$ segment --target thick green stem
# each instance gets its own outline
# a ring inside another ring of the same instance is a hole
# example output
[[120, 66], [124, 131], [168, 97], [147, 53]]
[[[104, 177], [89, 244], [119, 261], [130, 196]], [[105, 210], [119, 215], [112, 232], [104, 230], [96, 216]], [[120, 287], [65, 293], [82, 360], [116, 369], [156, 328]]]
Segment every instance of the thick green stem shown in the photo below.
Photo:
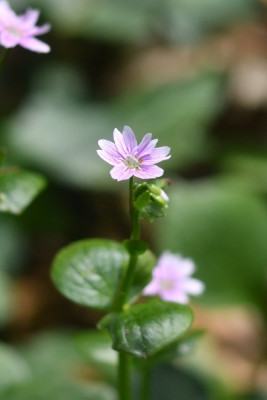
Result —
[[125, 353], [119, 351], [118, 356], [118, 385], [119, 399], [122, 400], [131, 400], [131, 391], [130, 370], [130, 356]]
[[[118, 312], [123, 310], [124, 307], [127, 303], [128, 298], [135, 271], [138, 256], [135, 252], [130, 254], [129, 263], [126, 272], [123, 278], [116, 297], [115, 300], [113, 310]], [[119, 351], [118, 382], [119, 400], [131, 400], [131, 390], [130, 367], [130, 356]], [[134, 207], [134, 189], [133, 178], [131, 178], [129, 184], [129, 199], [130, 213], [132, 225], [131, 240], [139, 240], [140, 233], [139, 222], [139, 215], [138, 211]]]

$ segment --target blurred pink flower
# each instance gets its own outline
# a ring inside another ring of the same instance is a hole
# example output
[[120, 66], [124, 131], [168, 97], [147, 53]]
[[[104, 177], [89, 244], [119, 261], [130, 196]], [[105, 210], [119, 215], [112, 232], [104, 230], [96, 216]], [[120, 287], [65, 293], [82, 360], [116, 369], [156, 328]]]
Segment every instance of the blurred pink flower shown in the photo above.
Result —
[[97, 150], [98, 155], [105, 161], [114, 166], [110, 172], [112, 178], [119, 181], [128, 179], [134, 176], [143, 179], [153, 179], [162, 176], [164, 172], [164, 170], [154, 164], [170, 158], [170, 148], [166, 146], [155, 148], [157, 141], [157, 139], [152, 140], [152, 134], [148, 133], [144, 136], [140, 144], [138, 145], [135, 135], [131, 128], [125, 125], [122, 134], [116, 128], [113, 133], [114, 143], [103, 139], [98, 142], [101, 150]]
[[9, 4], [6, 0], [0, 0], [0, 44], [6, 48], [12, 48], [18, 45], [35, 52], [43, 53], [47, 53], [50, 51], [50, 47], [45, 43], [35, 38], [35, 36], [47, 33], [50, 29], [50, 25], [46, 24], [40, 27], [35, 26], [39, 17], [39, 11], [37, 10], [28, 9], [24, 15], [17, 15], [11, 8]]
[[188, 295], [194, 295], [196, 296], [202, 294], [205, 288], [204, 284], [199, 280], [190, 277], [195, 272], [195, 266], [192, 260], [182, 258], [179, 254], [175, 254], [166, 251], [160, 257], [156, 266], [153, 271], [153, 277], [151, 282], [144, 288], [143, 294], [148, 296], [157, 295], [164, 300], [174, 302], [185, 304], [189, 302], [189, 298]]

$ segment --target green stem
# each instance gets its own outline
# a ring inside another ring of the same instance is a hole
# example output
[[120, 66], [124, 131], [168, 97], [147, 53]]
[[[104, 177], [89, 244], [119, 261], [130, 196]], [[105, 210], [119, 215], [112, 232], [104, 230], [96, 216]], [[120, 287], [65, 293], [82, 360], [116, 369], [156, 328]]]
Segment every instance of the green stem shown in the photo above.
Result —
[[141, 389], [140, 396], [140, 400], [148, 400], [150, 396], [150, 388], [151, 374], [151, 370], [150, 368], [146, 368], [142, 370], [141, 383]]
[[131, 400], [131, 391], [130, 370], [130, 356], [125, 353], [119, 351], [118, 356], [118, 385], [119, 399], [122, 400]]
[[[128, 267], [120, 285], [117, 295], [115, 298], [113, 310], [116, 311], [121, 311], [127, 302], [129, 293], [133, 279], [137, 262], [138, 257], [136, 253], [130, 254]], [[139, 212], [134, 207], [134, 199], [133, 182], [133, 178], [131, 178], [129, 184], [129, 191], [130, 193], [129, 200], [130, 213], [132, 224], [131, 240], [139, 240], [140, 235], [139, 216]]]
[[[137, 261], [138, 257], [136, 253], [130, 254], [128, 267], [125, 274], [123, 278], [116, 297], [114, 303], [113, 310], [118, 312], [122, 311], [127, 302], [129, 294], [135, 271]], [[119, 400], [131, 400], [131, 389], [130, 366], [130, 356], [122, 352], [119, 352], [118, 380]], [[129, 182], [129, 206], [132, 225], [131, 240], [139, 240], [140, 233], [139, 222], [139, 215], [138, 211], [134, 207], [134, 187], [133, 178], [131, 178]]]
[[0, 58], [0, 73], [4, 65], [5, 61], [7, 57], [8, 51], [7, 49], [4, 49]]

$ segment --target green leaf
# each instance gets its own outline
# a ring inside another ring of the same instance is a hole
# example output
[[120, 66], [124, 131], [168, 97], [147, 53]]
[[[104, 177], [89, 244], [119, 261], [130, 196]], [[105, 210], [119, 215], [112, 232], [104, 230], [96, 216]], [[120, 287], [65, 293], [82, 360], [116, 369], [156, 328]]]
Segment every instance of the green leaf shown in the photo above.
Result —
[[152, 300], [129, 308], [124, 311], [110, 314], [103, 318], [99, 324], [100, 328], [108, 330], [113, 340], [113, 349], [126, 352], [136, 356], [146, 358], [151, 356], [177, 340], [185, 334], [190, 327], [193, 321], [193, 315], [192, 311], [188, 306], [180, 305], [174, 303], [164, 302], [160, 300]]
[[133, 240], [129, 239], [131, 240], [125, 240], [123, 243], [129, 254], [135, 254], [140, 255], [144, 253], [148, 248], [148, 244], [146, 242], [139, 240]]
[[52, 278], [59, 291], [71, 300], [81, 305], [102, 309], [109, 309], [112, 305], [113, 298], [119, 282], [122, 272], [128, 264], [129, 256], [125, 248], [120, 244], [113, 241], [101, 239], [91, 239], [77, 242], [72, 244], [60, 251], [53, 262], [52, 271]]
[[266, 239], [267, 235], [267, 213], [265, 203], [250, 193], [239, 192], [226, 186], [221, 186], [211, 181], [203, 181], [199, 183], [189, 184], [181, 183], [172, 187], [170, 195], [170, 202], [167, 215], [161, 223], [157, 238], [159, 246], [162, 250], [166, 248], [172, 251], [193, 259], [197, 268], [195, 276], [205, 282], [206, 290], [196, 301], [211, 305], [246, 304], [250, 303], [264, 306], [266, 289], [265, 282], [267, 259]]
[[197, 330], [187, 334], [185, 337], [183, 337], [176, 342], [165, 348], [146, 360], [140, 359], [135, 359], [135, 365], [137, 369], [142, 368], [149, 368], [161, 363], [170, 361], [191, 354], [195, 347], [198, 341], [202, 336], [204, 332], [203, 330]]
[[[129, 255], [124, 246], [114, 241], [101, 239], [90, 239], [77, 242], [70, 245], [60, 251], [53, 262], [52, 271], [52, 278], [55, 284], [61, 293], [71, 300], [81, 305], [105, 310], [109, 310], [112, 306], [115, 294], [123, 273], [124, 273], [129, 261]], [[146, 253], [138, 257], [138, 262], [136, 274], [131, 292], [131, 297], [135, 297], [139, 294], [150, 279], [151, 271], [154, 265], [154, 258], [151, 253]], [[145, 266], [145, 273], [141, 273], [139, 265]]]
[[0, 169], [0, 211], [9, 213], [18, 214], [22, 212], [45, 186], [45, 179], [41, 176], [37, 174], [15, 168]]
[[45, 331], [47, 332], [42, 332], [35, 335], [29, 340], [20, 345], [19, 351], [31, 369], [34, 380], [41, 378], [45, 380], [50, 379], [52, 377], [72, 380], [74, 374], [73, 373], [75, 367], [84, 364], [74, 343], [74, 332], [54, 331]]
[[140, 218], [143, 218], [149, 221], [149, 222], [153, 222], [155, 219], [163, 217], [166, 215], [166, 206], [158, 203], [158, 202], [153, 199], [151, 199], [150, 203], [140, 211]]
[[30, 377], [30, 372], [28, 367], [24, 360], [20, 356], [13, 348], [5, 344], [0, 342], [0, 394], [9, 387], [25, 380]]
[[149, 204], [150, 200], [150, 194], [149, 190], [145, 190], [143, 193], [138, 196], [134, 203], [135, 208], [140, 211], [141, 210], [146, 206]]

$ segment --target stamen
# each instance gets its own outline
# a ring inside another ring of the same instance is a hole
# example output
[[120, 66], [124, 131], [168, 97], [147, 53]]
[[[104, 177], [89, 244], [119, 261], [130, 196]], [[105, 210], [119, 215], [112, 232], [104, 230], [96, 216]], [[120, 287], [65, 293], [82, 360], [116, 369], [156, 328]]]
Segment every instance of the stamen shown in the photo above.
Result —
[[139, 169], [140, 167], [140, 163], [141, 165], [142, 159], [141, 161], [139, 160], [135, 157], [131, 155], [128, 155], [126, 159], [122, 161], [124, 162], [124, 163], [128, 168], [129, 169]]

